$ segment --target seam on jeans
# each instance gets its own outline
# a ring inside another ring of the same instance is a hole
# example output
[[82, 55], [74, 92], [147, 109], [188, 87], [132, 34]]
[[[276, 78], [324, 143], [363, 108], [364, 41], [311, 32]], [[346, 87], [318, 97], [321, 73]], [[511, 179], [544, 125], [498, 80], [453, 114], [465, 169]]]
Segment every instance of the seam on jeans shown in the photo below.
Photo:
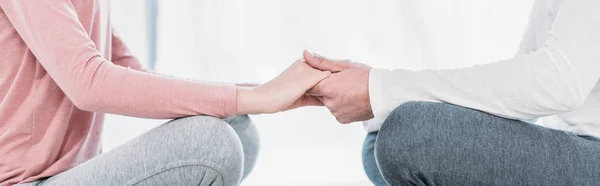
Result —
[[415, 176], [415, 174], [422, 173], [438, 173], [445, 174], [462, 177], [471, 179], [474, 181], [487, 185], [495, 185], [486, 181], [480, 180], [476, 178], [469, 176], [467, 176], [456, 173], [445, 171], [430, 170], [428, 171], [412, 171], [410, 172], [411, 176]]
[[[158, 172], [151, 174], [144, 178], [130, 185], [136, 185], [143, 181], [147, 180], [151, 178], [167, 171], [184, 167], [205, 167], [209, 169], [213, 170], [220, 175], [224, 182], [225, 180], [225, 178], [222, 173], [218, 171], [212, 167], [203, 165], [181, 165], [183, 166], [178, 166], [165, 169], [162, 170]], [[206, 175], [206, 172], [203, 174]], [[214, 183], [214, 180], [213, 181]]]

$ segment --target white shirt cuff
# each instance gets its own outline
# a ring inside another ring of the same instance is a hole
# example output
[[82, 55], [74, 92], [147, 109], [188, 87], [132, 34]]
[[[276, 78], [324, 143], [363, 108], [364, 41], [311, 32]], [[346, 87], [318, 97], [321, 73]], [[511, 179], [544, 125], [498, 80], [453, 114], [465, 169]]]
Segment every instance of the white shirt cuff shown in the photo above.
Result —
[[388, 70], [372, 68], [369, 74], [369, 94], [371, 107], [374, 115], [374, 118], [370, 120], [364, 122], [364, 126], [366, 131], [371, 132], [378, 131], [386, 119], [388, 113], [384, 103], [383, 88], [383, 73]]

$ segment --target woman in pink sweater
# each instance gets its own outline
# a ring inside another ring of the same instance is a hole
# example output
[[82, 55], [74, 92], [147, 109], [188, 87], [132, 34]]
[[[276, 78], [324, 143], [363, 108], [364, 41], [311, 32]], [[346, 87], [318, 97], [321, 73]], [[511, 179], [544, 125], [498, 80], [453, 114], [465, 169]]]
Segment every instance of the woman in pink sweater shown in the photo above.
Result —
[[[322, 104], [316, 99], [303, 94], [330, 73], [316, 70], [300, 60], [273, 80], [257, 87], [241, 87], [230, 84], [184, 80], [146, 72], [111, 28], [109, 0], [0, 0], [0, 186], [17, 184], [32, 185], [238, 185], [243, 176], [251, 169], [256, 153], [257, 138], [246, 114], [273, 113], [302, 106]], [[136, 117], [163, 119], [176, 119], [146, 133], [118, 148], [101, 154], [100, 136], [103, 123], [104, 112]]]

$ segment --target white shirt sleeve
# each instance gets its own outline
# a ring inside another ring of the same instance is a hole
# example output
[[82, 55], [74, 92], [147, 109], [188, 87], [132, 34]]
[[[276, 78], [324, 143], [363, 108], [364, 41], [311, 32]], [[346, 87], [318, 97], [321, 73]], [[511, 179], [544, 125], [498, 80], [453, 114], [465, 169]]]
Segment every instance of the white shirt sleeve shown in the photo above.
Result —
[[387, 116], [398, 106], [409, 101], [427, 101], [448, 103], [470, 108], [509, 118], [525, 120], [562, 113], [572, 110], [583, 103], [600, 77], [600, 12], [600, 0], [563, 0], [549, 35], [541, 48], [527, 54], [522, 54], [512, 58], [488, 64], [459, 69], [439, 70], [424, 70], [420, 71], [372, 69], [370, 73], [369, 92], [375, 118], [367, 123], [367, 130], [376, 132]]

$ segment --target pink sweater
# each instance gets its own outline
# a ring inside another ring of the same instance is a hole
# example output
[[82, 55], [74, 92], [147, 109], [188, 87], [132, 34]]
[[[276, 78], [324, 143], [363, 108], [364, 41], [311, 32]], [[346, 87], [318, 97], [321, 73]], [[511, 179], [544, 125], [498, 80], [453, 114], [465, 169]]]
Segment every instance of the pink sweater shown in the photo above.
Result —
[[233, 85], [218, 84], [185, 80], [144, 72], [138, 60], [130, 54], [127, 48], [111, 28], [109, 0], [0, 0], [0, 186], [28, 182], [60, 173], [92, 158], [101, 152], [100, 138], [103, 122], [104, 113], [108, 113], [147, 118], [165, 119], [195, 115], [209, 115], [222, 118], [236, 114], [236, 91]]

